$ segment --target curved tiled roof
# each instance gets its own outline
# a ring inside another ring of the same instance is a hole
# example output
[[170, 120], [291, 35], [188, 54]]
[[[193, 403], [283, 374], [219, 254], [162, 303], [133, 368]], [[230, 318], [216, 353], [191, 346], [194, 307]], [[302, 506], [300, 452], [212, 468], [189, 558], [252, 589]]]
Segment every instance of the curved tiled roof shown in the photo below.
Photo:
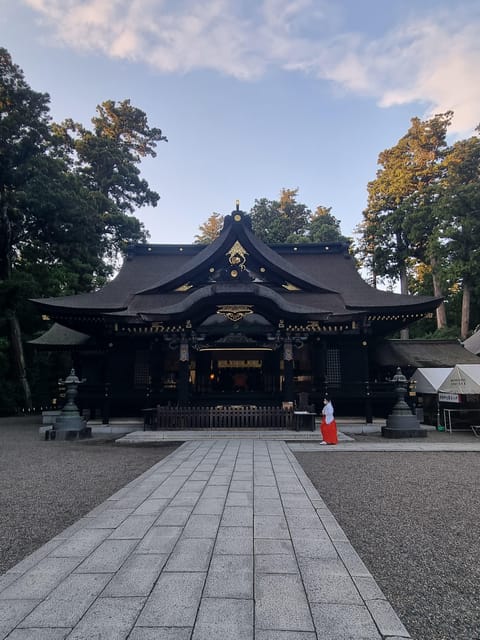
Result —
[[[248, 216], [234, 211], [231, 216], [226, 216], [224, 230], [211, 245], [137, 245], [131, 248], [117, 276], [98, 291], [80, 295], [34, 300], [38, 305], [53, 317], [64, 315], [125, 317], [181, 315], [187, 314], [195, 305], [229, 303], [241, 299], [242, 303], [270, 305], [279, 312], [311, 318], [330, 316], [339, 319], [356, 316], [361, 313], [434, 310], [440, 302], [439, 298], [405, 295], [377, 290], [368, 285], [361, 277], [352, 258], [348, 255], [348, 246], [341, 243], [320, 244], [278, 245], [267, 246], [251, 232]], [[246, 278], [235, 280], [229, 277], [228, 254], [236, 242], [240, 243], [248, 269], [239, 273]], [[224, 274], [217, 277], [211, 274], [217, 270]]]

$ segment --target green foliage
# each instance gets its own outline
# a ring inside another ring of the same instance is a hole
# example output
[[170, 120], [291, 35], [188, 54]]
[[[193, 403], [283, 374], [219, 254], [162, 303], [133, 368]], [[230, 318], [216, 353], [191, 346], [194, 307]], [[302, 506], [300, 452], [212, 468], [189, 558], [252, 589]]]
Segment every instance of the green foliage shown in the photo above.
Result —
[[409, 130], [394, 147], [380, 152], [378, 160], [379, 168], [375, 179], [368, 184], [368, 203], [363, 215], [363, 222], [357, 227], [361, 237], [360, 252], [363, 264], [371, 269], [375, 275], [398, 279], [405, 271], [405, 262], [410, 256], [426, 262], [429, 256], [438, 249], [433, 232], [436, 223], [431, 214], [435, 197], [432, 188], [441, 179], [443, 171], [442, 162], [447, 148], [446, 141], [447, 130], [453, 116], [451, 111], [423, 121], [418, 118], [412, 118]]
[[308, 238], [310, 242], [317, 242], [321, 243], [330, 242], [344, 242], [348, 243], [349, 239], [341, 234], [340, 221], [331, 214], [331, 208], [319, 206], [313, 215], [309, 225], [308, 234]]
[[441, 327], [448, 322], [465, 337], [470, 326], [479, 321], [480, 277], [480, 141], [478, 134], [447, 147], [446, 135], [453, 113], [448, 111], [423, 122], [415, 117], [408, 132], [396, 146], [379, 154], [380, 167], [375, 180], [368, 184], [369, 199], [359, 231], [361, 235], [360, 252], [364, 264], [375, 274], [395, 278], [408, 271], [411, 292], [445, 296], [445, 313]]
[[286, 243], [341, 242], [349, 242], [348, 238], [342, 235], [340, 229], [340, 222], [331, 213], [331, 208], [318, 206], [314, 214], [305, 204], [297, 202], [298, 189], [285, 189], [281, 190], [280, 199], [271, 201], [265, 198], [257, 199], [250, 212], [252, 220], [252, 228], [256, 235], [269, 244]]
[[[132, 213], [141, 206], [156, 206], [159, 196], [140, 175], [139, 162], [146, 156], [154, 157], [157, 144], [166, 140], [160, 129], [149, 127], [146, 114], [126, 100], [119, 103], [107, 101], [98, 106], [91, 130], [69, 119], [61, 124], [51, 124], [48, 94], [35, 92], [28, 85], [20, 68], [14, 64], [8, 52], [0, 47], [0, 374], [14, 406], [19, 406], [15, 374], [24, 379], [22, 358], [17, 355], [15, 360], [10, 356], [23, 352], [9, 318], [19, 319], [25, 340], [38, 333], [41, 324], [38, 314], [32, 310], [28, 298], [64, 295], [89, 291], [103, 284], [112, 273], [118, 257], [129, 243], [145, 241], [147, 234], [141, 223]], [[27, 365], [32, 375], [33, 354], [29, 353]], [[0, 407], [11, 406], [4, 397], [0, 397]], [[26, 396], [23, 404], [31, 403]]]
[[252, 223], [252, 228], [255, 234], [265, 242], [271, 244], [298, 241], [298, 237], [307, 236], [307, 227], [311, 217], [311, 212], [306, 205], [297, 203], [296, 197], [299, 189], [282, 189], [279, 200], [271, 201], [265, 198], [257, 199], [250, 212]]

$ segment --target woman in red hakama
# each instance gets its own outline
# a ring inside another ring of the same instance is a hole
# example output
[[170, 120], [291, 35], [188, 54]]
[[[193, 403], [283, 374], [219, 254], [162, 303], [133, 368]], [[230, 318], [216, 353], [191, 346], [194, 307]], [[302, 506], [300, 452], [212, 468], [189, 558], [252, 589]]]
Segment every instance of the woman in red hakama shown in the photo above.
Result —
[[338, 443], [337, 426], [334, 417], [334, 411], [332, 403], [326, 398], [324, 400], [324, 406], [322, 410], [322, 418], [320, 428], [323, 440], [320, 444], [327, 444], [334, 445]]

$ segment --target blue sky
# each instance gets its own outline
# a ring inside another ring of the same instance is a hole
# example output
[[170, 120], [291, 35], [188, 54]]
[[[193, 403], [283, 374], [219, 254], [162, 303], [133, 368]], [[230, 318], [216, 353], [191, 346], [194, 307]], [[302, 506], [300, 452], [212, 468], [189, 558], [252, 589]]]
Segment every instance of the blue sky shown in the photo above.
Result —
[[108, 99], [127, 99], [147, 113], [150, 125], [160, 127], [170, 142], [159, 145], [157, 158], [142, 163], [142, 174], [162, 198], [156, 208], [137, 211], [155, 243], [189, 243], [212, 212], [229, 213], [239, 198], [241, 208], [248, 212], [257, 197], [277, 198], [282, 187], [299, 189], [298, 199], [314, 210], [319, 205], [331, 207], [345, 235], [352, 235], [366, 205], [367, 183], [376, 176], [378, 152], [395, 144], [408, 129], [412, 116], [423, 118], [451, 109], [456, 113], [451, 132], [452, 138], [469, 136], [480, 121], [480, 2], [474, 0], [192, 0], [0, 0], [0, 45], [8, 49], [33, 89], [51, 94], [51, 113], [56, 122], [68, 117], [88, 125], [97, 104]]

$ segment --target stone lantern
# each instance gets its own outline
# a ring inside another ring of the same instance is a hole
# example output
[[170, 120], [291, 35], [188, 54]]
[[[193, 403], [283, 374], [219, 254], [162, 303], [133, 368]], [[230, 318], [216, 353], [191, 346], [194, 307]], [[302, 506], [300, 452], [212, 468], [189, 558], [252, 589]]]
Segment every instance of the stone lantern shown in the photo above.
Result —
[[78, 394], [78, 386], [86, 381], [85, 379], [81, 380], [77, 377], [73, 368], [72, 368], [69, 375], [64, 380], [60, 379], [58, 382], [59, 386], [65, 387], [66, 391], [66, 402], [59, 415], [55, 423], [55, 435], [56, 439], [72, 439], [89, 437], [92, 431], [86, 427], [86, 420], [81, 415], [75, 401]]
[[396, 375], [392, 378], [395, 385], [395, 392], [397, 399], [390, 415], [387, 417], [386, 426], [382, 427], [382, 436], [388, 438], [426, 437], [428, 431], [422, 429], [418, 420], [405, 400], [405, 396], [407, 392], [408, 382], [406, 378], [402, 373], [401, 369], [398, 367], [396, 371]]

